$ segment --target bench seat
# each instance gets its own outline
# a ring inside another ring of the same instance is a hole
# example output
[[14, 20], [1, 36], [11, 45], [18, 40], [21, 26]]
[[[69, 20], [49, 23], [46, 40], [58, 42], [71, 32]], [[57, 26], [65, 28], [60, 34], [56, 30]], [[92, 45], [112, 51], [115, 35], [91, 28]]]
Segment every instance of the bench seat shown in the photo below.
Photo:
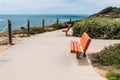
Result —
[[77, 54], [83, 53], [83, 51], [79, 42], [71, 40], [71, 53], [76, 53], [74, 54], [78, 53]]

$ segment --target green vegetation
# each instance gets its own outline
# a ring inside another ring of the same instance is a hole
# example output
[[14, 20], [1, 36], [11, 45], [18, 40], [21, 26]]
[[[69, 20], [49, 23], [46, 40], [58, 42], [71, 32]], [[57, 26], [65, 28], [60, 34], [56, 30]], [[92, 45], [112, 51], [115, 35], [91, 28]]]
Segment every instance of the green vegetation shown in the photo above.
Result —
[[59, 24], [55, 23], [53, 24], [45, 27], [46, 32], [47, 31], [51, 31], [60, 29], [68, 27], [67, 23], [61, 24], [63, 23], [57, 23]]
[[30, 34], [34, 35], [35, 34], [43, 33], [43, 29], [40, 27], [34, 27], [30, 29]]
[[92, 17], [90, 18], [81, 20], [81, 21], [74, 23], [73, 28], [73, 35], [76, 36], [81, 36], [83, 32], [87, 32], [91, 38], [107, 39], [120, 39], [120, 20], [116, 20], [105, 18]]
[[68, 27], [68, 24], [72, 24], [73, 25], [75, 21], [71, 21], [71, 23], [69, 20], [68, 22], [60, 23], [56, 24], [58, 23], [55, 23], [51, 25], [45, 27], [46, 32], [47, 31], [51, 31], [61, 29]]
[[106, 74], [106, 78], [109, 80], [120, 80], [120, 73], [110, 72]]
[[[102, 65], [106, 66], [110, 66], [117, 69], [120, 69], [120, 44], [115, 44], [114, 46], [110, 46], [107, 48], [106, 48], [100, 52], [95, 55], [94, 57], [96, 62], [101, 64]], [[92, 62], [94, 62], [93, 60]]]
[[[120, 80], [120, 43], [118, 44], [116, 44], [112, 46], [110, 46], [106, 48], [100, 52], [99, 52], [96, 54], [92, 54], [91, 56], [91, 60], [93, 65], [98, 67], [99, 68], [103, 70], [107, 71], [109, 72], [105, 75], [108, 80]], [[111, 72], [112, 71], [114, 72]]]

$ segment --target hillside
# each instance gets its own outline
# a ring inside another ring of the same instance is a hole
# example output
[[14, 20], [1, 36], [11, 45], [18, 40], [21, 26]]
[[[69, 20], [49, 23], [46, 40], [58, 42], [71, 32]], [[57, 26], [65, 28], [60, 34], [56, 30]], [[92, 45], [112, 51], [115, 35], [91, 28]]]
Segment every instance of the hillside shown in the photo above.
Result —
[[120, 18], [120, 8], [114, 7], [108, 7], [104, 9], [97, 13], [90, 16], [91, 17], [105, 17], [116, 18]]

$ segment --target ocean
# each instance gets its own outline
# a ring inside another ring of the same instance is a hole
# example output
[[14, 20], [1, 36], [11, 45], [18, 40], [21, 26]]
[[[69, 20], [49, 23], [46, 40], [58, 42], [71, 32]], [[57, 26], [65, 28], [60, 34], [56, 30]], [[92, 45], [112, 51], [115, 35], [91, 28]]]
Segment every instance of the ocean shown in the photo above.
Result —
[[80, 20], [80, 19], [88, 17], [90, 15], [81, 14], [83, 15], [57, 15], [53, 14], [55, 15], [0, 15], [0, 31], [8, 30], [7, 29], [7, 25], [8, 19], [11, 20], [12, 24], [12, 30], [17, 30], [21, 28], [22, 27], [27, 27], [26, 23], [27, 25], [27, 20], [30, 20], [30, 27], [41, 27], [42, 25], [42, 19], [46, 20], [45, 21], [45, 26], [55, 23], [58, 17], [60, 23], [62, 23], [70, 20], [70, 18], [73, 20]]

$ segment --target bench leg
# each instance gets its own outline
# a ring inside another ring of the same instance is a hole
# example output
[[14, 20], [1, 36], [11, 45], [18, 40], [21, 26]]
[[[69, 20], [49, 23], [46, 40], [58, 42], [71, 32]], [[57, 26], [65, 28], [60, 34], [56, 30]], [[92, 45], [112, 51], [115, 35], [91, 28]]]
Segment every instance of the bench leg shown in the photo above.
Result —
[[76, 58], [79, 59], [80, 59], [80, 54], [76, 54]]
[[67, 37], [67, 33], [66, 31], [66, 35]]
[[83, 56], [84, 57], [86, 57], [86, 53], [84, 51]]

